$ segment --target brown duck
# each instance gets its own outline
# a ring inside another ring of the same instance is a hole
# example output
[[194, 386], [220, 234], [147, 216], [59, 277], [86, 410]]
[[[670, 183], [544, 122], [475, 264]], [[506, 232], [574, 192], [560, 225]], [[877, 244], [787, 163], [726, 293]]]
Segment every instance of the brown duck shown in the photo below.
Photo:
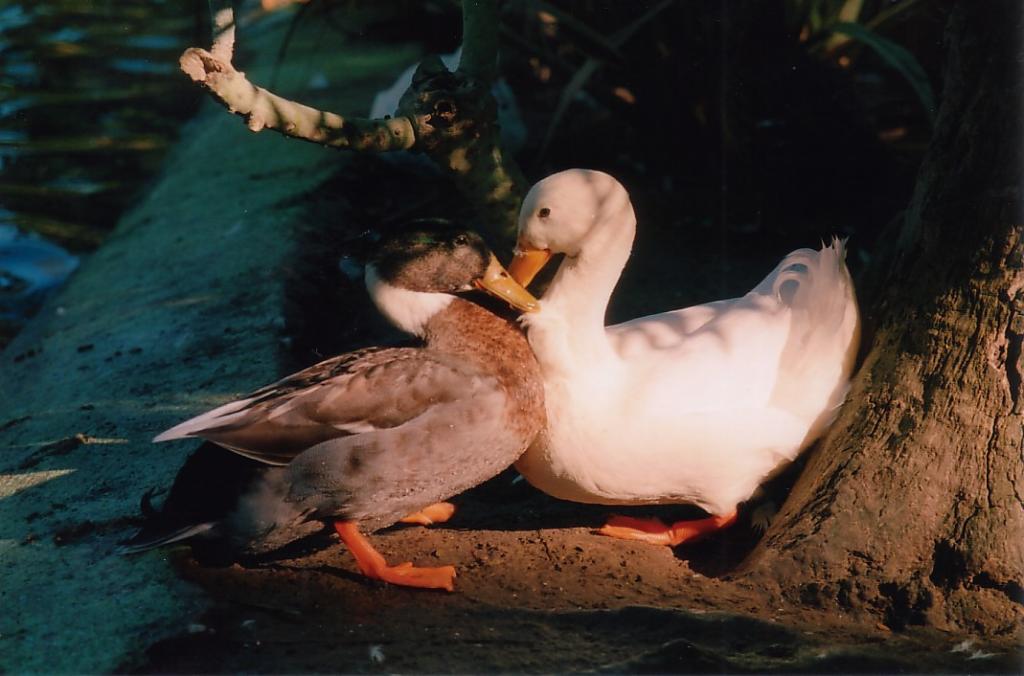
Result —
[[156, 442], [197, 436], [275, 468], [262, 474], [225, 517], [130, 543], [124, 551], [135, 552], [193, 537], [221, 538], [241, 552], [259, 553], [275, 549], [332, 522], [365, 576], [400, 585], [453, 590], [454, 567], [418, 568], [409, 563], [390, 567], [360, 532], [377, 530], [401, 520], [425, 524], [447, 519], [454, 508], [439, 503], [498, 474], [522, 454], [545, 423], [542, 381], [537, 363], [521, 331], [512, 323], [457, 294], [479, 287], [528, 312], [536, 308], [536, 301], [506, 273], [478, 235], [469, 231], [429, 228], [399, 234], [384, 243], [364, 274], [367, 288], [378, 309], [396, 326], [422, 339], [422, 347], [363, 349], [328, 359], [241, 398], [186, 421], [155, 437]]

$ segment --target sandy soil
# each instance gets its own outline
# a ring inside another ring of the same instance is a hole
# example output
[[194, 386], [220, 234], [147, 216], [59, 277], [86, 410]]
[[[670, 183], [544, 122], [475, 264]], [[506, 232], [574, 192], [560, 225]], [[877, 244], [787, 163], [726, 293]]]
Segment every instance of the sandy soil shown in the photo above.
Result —
[[454, 593], [396, 588], [362, 578], [336, 536], [325, 534], [304, 543], [307, 548], [261, 564], [201, 565], [184, 548], [170, 554], [183, 576], [201, 585], [216, 600], [215, 608], [176, 637], [151, 647], [141, 672], [521, 672], [582, 671], [698, 673], [715, 672], [903, 672], [964, 670], [1014, 671], [1021, 661], [1010, 645], [984, 647], [984, 661], [966, 661], [979, 648], [950, 652], [962, 639], [922, 630], [894, 634], [882, 625], [851, 624], [844, 616], [791, 606], [769, 607], [762, 591], [716, 578], [717, 571], [733, 567], [753, 540], [754, 532], [742, 522], [728, 532], [676, 550], [601, 537], [590, 532], [608, 514], [604, 509], [559, 503], [504, 475], [458, 499], [459, 509], [450, 523], [429, 528], [397, 526], [372, 536], [380, 551], [393, 563], [410, 560], [419, 565], [454, 564], [459, 572]]
[[[854, 617], [811, 606], [786, 604], [769, 591], [729, 578], [759, 537], [745, 516], [730, 530], [675, 550], [603, 537], [592, 533], [613, 510], [558, 501], [531, 488], [511, 470], [454, 500], [459, 507], [451, 522], [429, 528], [400, 526], [372, 535], [372, 541], [392, 564], [408, 560], [423, 566], [453, 564], [458, 570], [455, 593], [403, 589], [370, 581], [358, 574], [352, 558], [330, 530], [261, 562], [219, 564], [183, 548], [167, 553], [183, 576], [201, 586], [216, 601], [213, 609], [175, 637], [152, 646], [145, 664], [124, 666], [142, 672], [518, 672], [584, 671], [639, 672], [819, 672], [1018, 671], [1022, 659], [1013, 641], [978, 646], [959, 637], [919, 628], [895, 633], [873, 616]], [[388, 339], [388, 330], [374, 314], [358, 282], [342, 275], [336, 261], [357, 247], [353, 240], [363, 229], [414, 216], [456, 211], [439, 186], [419, 177], [413, 197], [404, 194], [404, 209], [368, 188], [397, 169], [371, 162], [347, 169], [318, 190], [316, 195], [346, 194], [349, 203], [340, 207], [335, 198], [310, 196], [308, 229], [299, 228], [294, 277], [287, 284], [289, 347], [282, 355], [282, 373], [334, 353]], [[697, 253], [664, 255], [640, 241], [643, 266], [627, 274], [623, 286], [632, 303], [618, 310], [631, 317], [659, 304], [690, 300], [657, 296], [658, 289], [689, 289], [691, 293], [709, 293], [691, 283], [704, 264], [705, 284], [716, 285], [728, 270], [712, 268]], [[737, 271], [729, 283], [745, 286], [773, 265], [774, 251], [746, 258], [738, 252], [729, 262]], [[638, 508], [627, 513], [667, 519], [700, 517], [700, 510], [684, 508]], [[319, 223], [333, 223], [327, 234]]]

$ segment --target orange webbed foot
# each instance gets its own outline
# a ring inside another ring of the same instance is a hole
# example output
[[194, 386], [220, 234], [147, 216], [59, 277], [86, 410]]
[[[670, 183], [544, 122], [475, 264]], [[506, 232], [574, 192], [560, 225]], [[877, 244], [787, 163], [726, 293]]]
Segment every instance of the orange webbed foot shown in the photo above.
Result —
[[622, 539], [627, 539], [668, 546], [676, 546], [685, 542], [691, 542], [713, 532], [726, 528], [735, 523], [738, 514], [734, 511], [730, 514], [722, 516], [714, 516], [703, 519], [677, 521], [670, 526], [655, 517], [646, 519], [623, 516], [612, 516], [602, 528], [595, 531], [599, 534]]
[[428, 526], [439, 523], [443, 523], [447, 521], [454, 515], [456, 508], [454, 504], [446, 502], [441, 502], [430, 505], [400, 520], [401, 523], [416, 524], [424, 526]]
[[454, 580], [457, 575], [455, 568], [451, 565], [436, 567], [415, 567], [410, 561], [394, 566], [385, 566], [369, 571], [363, 570], [364, 574], [368, 577], [396, 585], [432, 589], [443, 589], [449, 592], [454, 592]]
[[457, 572], [453, 566], [429, 567], [418, 568], [407, 562], [394, 566], [389, 566], [383, 556], [375, 550], [354, 522], [336, 521], [335, 529], [356, 560], [361, 572], [367, 577], [402, 586], [435, 589], [444, 589], [450, 592], [454, 590], [454, 581]]

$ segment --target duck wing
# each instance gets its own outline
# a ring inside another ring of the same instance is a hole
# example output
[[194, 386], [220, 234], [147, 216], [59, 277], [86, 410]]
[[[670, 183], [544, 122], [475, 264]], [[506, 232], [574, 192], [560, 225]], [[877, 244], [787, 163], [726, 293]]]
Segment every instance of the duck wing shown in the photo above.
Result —
[[622, 358], [627, 360], [656, 351], [671, 350], [677, 348], [708, 323], [731, 309], [740, 299], [730, 299], [711, 302], [638, 318], [614, 325], [606, 327], [606, 334], [616, 353]]
[[469, 365], [442, 353], [420, 348], [369, 348], [328, 359], [236, 400], [186, 421], [157, 436], [155, 442], [197, 436], [267, 464], [283, 465], [308, 448], [331, 439], [400, 426], [439, 405], [465, 397], [467, 390], [475, 390], [488, 377]]
[[628, 404], [646, 416], [677, 415], [680, 411], [741, 410], [773, 406], [814, 424], [814, 438], [826, 428], [845, 396], [858, 342], [858, 318], [856, 298], [845, 263], [845, 248], [842, 241], [834, 240], [819, 251], [802, 249], [789, 253], [764, 280], [744, 296], [637, 319], [607, 328], [609, 342], [623, 361], [628, 362], [633, 383]]

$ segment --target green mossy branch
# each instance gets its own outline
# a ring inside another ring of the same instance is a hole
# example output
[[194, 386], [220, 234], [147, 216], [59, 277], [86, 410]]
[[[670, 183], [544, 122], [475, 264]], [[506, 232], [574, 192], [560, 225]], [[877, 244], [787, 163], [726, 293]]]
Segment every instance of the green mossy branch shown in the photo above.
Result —
[[461, 68], [454, 73], [449, 71], [437, 57], [429, 57], [422, 62], [414, 75], [412, 83], [399, 102], [399, 115], [413, 121], [417, 140], [415, 150], [425, 153], [446, 173], [450, 175], [463, 193], [471, 199], [483, 221], [482, 228], [497, 239], [493, 244], [500, 247], [509, 247], [513, 244], [519, 207], [526, 190], [526, 182], [516, 164], [504, 155], [501, 148], [496, 102], [490, 92], [490, 83], [467, 75]]
[[403, 118], [378, 119], [345, 118], [337, 114], [323, 111], [286, 99], [254, 85], [230, 63], [219, 59], [210, 52], [197, 48], [189, 48], [180, 57], [180, 68], [194, 81], [202, 85], [231, 112], [244, 117], [253, 132], [270, 129], [288, 136], [336, 148], [368, 152], [382, 152], [411, 149], [416, 142], [410, 120]]
[[233, 66], [234, 20], [230, 8], [221, 3], [214, 11], [214, 43], [210, 51], [190, 47], [180, 58], [181, 69], [231, 112], [243, 117], [253, 132], [269, 129], [293, 137], [335, 148], [363, 152], [384, 152], [406, 150], [424, 153], [453, 180], [481, 217], [479, 227], [495, 239], [494, 245], [505, 248], [513, 243], [518, 209], [527, 186], [516, 164], [502, 153], [496, 104], [490, 90], [497, 72], [497, 18], [495, 0], [466, 0], [463, 7], [464, 31], [463, 55], [459, 69], [453, 74], [435, 56], [423, 60], [409, 89], [403, 94], [396, 117], [383, 119], [347, 118], [297, 103], [254, 85]]

